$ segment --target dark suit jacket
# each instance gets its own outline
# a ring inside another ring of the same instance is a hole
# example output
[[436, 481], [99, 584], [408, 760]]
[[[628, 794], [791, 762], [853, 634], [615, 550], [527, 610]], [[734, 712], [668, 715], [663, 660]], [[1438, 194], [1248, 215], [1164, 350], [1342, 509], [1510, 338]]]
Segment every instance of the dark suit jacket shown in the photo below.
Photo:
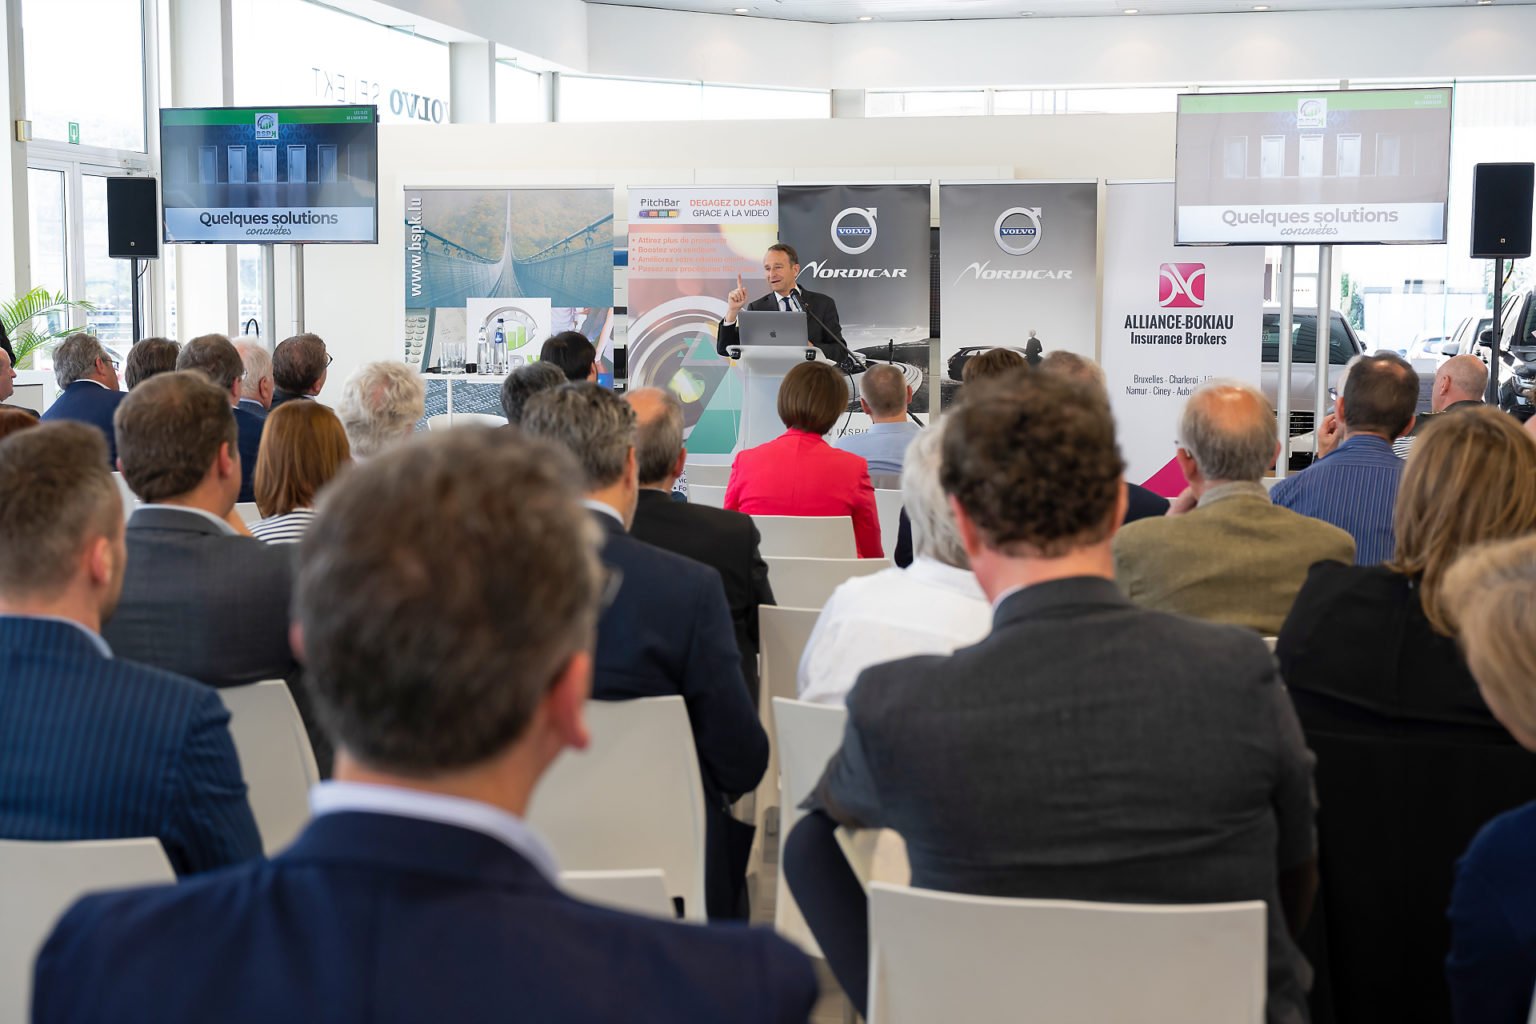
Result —
[[[834, 361], [840, 360], [843, 355], [842, 333], [837, 306], [831, 296], [806, 290], [797, 286], [795, 290], [807, 315], [808, 340]], [[727, 348], [741, 344], [738, 324], [725, 324], [722, 319], [717, 330], [717, 354], [727, 355]], [[745, 309], [757, 311], [783, 310], [776, 294], [770, 293], [748, 303]]]
[[33, 1019], [37, 1024], [159, 1022], [163, 1024], [266, 1024], [277, 1021], [326, 1021], [332, 1024], [546, 1022], [742, 1022], [746, 1024], [804, 1023], [819, 992], [808, 959], [769, 931], [663, 922], [582, 904], [561, 893], [522, 856], [493, 837], [458, 827], [390, 815], [351, 812], [325, 815], [312, 822], [291, 848], [275, 859], [177, 885], [86, 897], [63, 918], [37, 959]]
[[275, 409], [286, 402], [296, 400], [312, 399], [312, 396], [293, 393], [280, 388], [275, 387], [270, 407], [268, 411]]
[[630, 537], [708, 565], [720, 574], [730, 608], [744, 679], [754, 704], [760, 700], [757, 658], [759, 650], [758, 605], [775, 603], [768, 580], [767, 567], [759, 552], [760, 534], [749, 515], [706, 506], [673, 501], [670, 495], [658, 490], [641, 489]]
[[71, 420], [89, 423], [102, 431], [109, 446], [109, 468], [115, 471], [117, 455], [113, 417], [117, 407], [126, 396], [126, 392], [109, 390], [95, 381], [77, 380], [69, 385], [42, 415], [42, 421]]
[[227, 726], [230, 716], [215, 692], [186, 679], [126, 661], [104, 657], [82, 630], [63, 622], [0, 615], [0, 838], [53, 841], [158, 837], [178, 875], [262, 857], [262, 847], [247, 799], [241, 769]]
[[243, 410], [252, 415], [264, 421], [269, 411], [254, 399], [242, 398], [239, 402], [237, 408]]
[[238, 428], [238, 447], [241, 460], [242, 482], [238, 502], [254, 502], [253, 479], [264, 424], [264, 420], [242, 407], [235, 407], [233, 412]]

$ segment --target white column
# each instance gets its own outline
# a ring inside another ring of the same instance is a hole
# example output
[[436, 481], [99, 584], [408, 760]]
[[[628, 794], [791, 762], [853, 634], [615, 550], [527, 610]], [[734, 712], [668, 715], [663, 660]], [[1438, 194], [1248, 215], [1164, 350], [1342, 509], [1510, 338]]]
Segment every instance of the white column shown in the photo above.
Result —
[[0, 14], [7, 42], [3, 52], [6, 73], [0, 76], [0, 89], [4, 90], [3, 105], [7, 113], [4, 142], [0, 149], [0, 180], [9, 191], [10, 203], [0, 203], [0, 238], [11, 238], [10, 245], [0, 244], [0, 296], [7, 297], [18, 295], [30, 287], [31, 279], [27, 176], [27, 146], [16, 140], [16, 123], [25, 117], [23, 50], [21, 18], [21, 0], [5, 0], [0, 6]]
[[495, 122], [495, 44], [484, 41], [450, 43], [450, 119], [452, 123], [479, 124]]

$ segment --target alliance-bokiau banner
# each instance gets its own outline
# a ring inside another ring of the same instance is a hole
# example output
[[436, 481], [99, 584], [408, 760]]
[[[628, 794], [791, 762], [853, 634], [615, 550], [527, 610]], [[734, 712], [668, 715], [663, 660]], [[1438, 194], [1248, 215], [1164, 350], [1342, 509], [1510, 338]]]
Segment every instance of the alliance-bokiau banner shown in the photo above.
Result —
[[1045, 352], [1059, 348], [1092, 357], [1095, 349], [1096, 288], [1097, 182], [940, 182], [942, 350], [943, 379], [941, 389], [945, 405], [957, 394], [965, 362], [977, 352], [997, 346]]

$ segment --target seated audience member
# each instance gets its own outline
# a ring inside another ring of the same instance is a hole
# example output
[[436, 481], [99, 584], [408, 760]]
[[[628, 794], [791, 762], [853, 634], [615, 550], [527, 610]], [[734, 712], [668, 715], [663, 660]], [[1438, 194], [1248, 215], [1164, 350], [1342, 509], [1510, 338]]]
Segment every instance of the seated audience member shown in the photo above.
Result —
[[0, 350], [0, 411], [12, 411], [26, 415], [35, 421], [39, 418], [37, 412], [23, 406], [16, 406], [4, 404], [6, 400], [14, 397], [14, 383], [18, 375], [14, 369], [9, 354]]
[[346, 432], [353, 458], [358, 461], [373, 457], [386, 448], [406, 439], [414, 433], [425, 412], [425, 384], [418, 372], [398, 361], [380, 361], [362, 365], [345, 382], [336, 411]]
[[922, 430], [921, 425], [909, 420], [907, 409], [913, 393], [901, 369], [894, 365], [877, 363], [872, 365], [857, 379], [861, 409], [872, 419], [869, 431], [843, 436], [833, 446], [839, 450], [850, 452], [864, 458], [872, 480], [882, 475], [896, 479], [892, 486], [898, 486], [905, 450]]
[[605, 534], [600, 553], [604, 565], [620, 574], [618, 591], [598, 620], [592, 697], [603, 701], [680, 694], [686, 701], [707, 803], [706, 908], [710, 918], [745, 917], [745, 869], [753, 828], [732, 818], [729, 807], [740, 795], [755, 789], [767, 766], [768, 742], [743, 681], [727, 600], [719, 574], [707, 566], [628, 536], [638, 498], [635, 413], [622, 398], [594, 383], [569, 384], [533, 397], [524, 412], [522, 430], [559, 443], [576, 456], [585, 480], [587, 509]]
[[1329, 560], [1352, 566], [1355, 544], [1348, 533], [1325, 522], [1273, 505], [1260, 479], [1274, 463], [1280, 449], [1274, 413], [1259, 390], [1242, 383], [1216, 380], [1200, 385], [1186, 403], [1179, 430], [1178, 464], [1189, 484], [1174, 513], [1129, 524], [1114, 538], [1115, 576], [1121, 588], [1137, 605], [1245, 627], [1267, 636], [1277, 635], [1313, 562]]
[[150, 337], [135, 342], [124, 361], [123, 379], [130, 391], [143, 381], [160, 373], [171, 372], [177, 369], [177, 360], [181, 347], [178, 343], [164, 338]]
[[1467, 353], [1450, 358], [1438, 368], [1433, 380], [1431, 396], [1431, 413], [1417, 417], [1412, 428], [1393, 442], [1393, 452], [1400, 458], [1406, 458], [1411, 451], [1416, 435], [1436, 416], [1455, 409], [1481, 406], [1488, 379], [1488, 368], [1479, 357]]
[[1404, 463], [1392, 453], [1391, 442], [1412, 428], [1418, 400], [1418, 376], [1408, 363], [1390, 352], [1354, 360], [1334, 409], [1344, 440], [1305, 470], [1280, 481], [1270, 493], [1274, 504], [1333, 524], [1349, 532], [1356, 542], [1356, 565], [1374, 565], [1390, 559], [1394, 550], [1393, 513]]
[[7, 406], [0, 406], [0, 440], [11, 434], [40, 424], [39, 418], [29, 410]]
[[624, 396], [637, 415], [636, 453], [639, 491], [630, 537], [705, 564], [718, 571], [725, 588], [747, 691], [754, 704], [759, 702], [758, 648], [758, 606], [774, 604], [767, 567], [759, 551], [760, 535], [750, 516], [707, 506], [674, 501], [670, 493], [685, 464], [684, 417], [681, 403], [669, 390], [640, 387]]
[[[593, 528], [570, 484], [578, 470], [552, 446], [481, 431], [448, 431], [392, 449], [338, 481], [306, 543], [294, 625], [315, 699], [338, 745], [336, 778], [312, 791], [313, 821], [279, 857], [175, 885], [86, 897], [63, 917], [37, 959], [33, 1020], [40, 1024], [68, 1021], [251, 1024], [279, 1021], [388, 1019], [483, 1024], [510, 1021], [735, 1021], [764, 1024], [806, 1020], [819, 993], [806, 957], [767, 930], [715, 928], [635, 916], [579, 902], [561, 891], [554, 855], [524, 819], [540, 778], [564, 749], [588, 745], [582, 714], [592, 670], [591, 643], [601, 587]], [[460, 544], [401, 544], [402, 537], [432, 537], [452, 522]]]
[[871, 575], [851, 578], [839, 586], [826, 602], [804, 650], [798, 669], [798, 688], [800, 700], [841, 706], [861, 671], [872, 665], [920, 654], [947, 654], [983, 639], [992, 627], [992, 609], [973, 575], [939, 480], [943, 421], [921, 433], [907, 450], [902, 477], [903, 502], [912, 524], [915, 558], [909, 568], [890, 568]]
[[549, 362], [563, 371], [567, 380], [572, 382], [596, 381], [598, 374], [597, 355], [595, 347], [585, 335], [576, 331], [564, 331], [549, 337], [543, 344], [539, 358], [541, 362]]
[[236, 421], [241, 471], [241, 483], [237, 503], [254, 502], [253, 478], [262, 436], [264, 419], [240, 406], [242, 380], [245, 372], [244, 365], [233, 344], [223, 335], [211, 334], [197, 337], [183, 346], [178, 356], [175, 369], [179, 371], [196, 370], [204, 374], [227, 395]]
[[515, 426], [521, 422], [523, 411], [528, 401], [538, 393], [555, 388], [566, 382], [565, 374], [554, 363], [534, 362], [513, 369], [504, 379], [500, 393], [500, 404], [508, 423]]
[[1328, 953], [1314, 965], [1329, 971], [1337, 1020], [1448, 1020], [1450, 1009], [1442, 967], [1449, 937], [1445, 917], [1454, 860], [1489, 817], [1536, 797], [1536, 761], [1517, 747], [1488, 711], [1451, 636], [1451, 604], [1443, 586], [1446, 569], [1463, 551], [1480, 542], [1523, 536], [1536, 529], [1536, 448], [1512, 418], [1486, 407], [1439, 417], [1418, 437], [1406, 466], [1396, 506], [1396, 555], [1390, 563], [1370, 567], [1321, 562], [1312, 567], [1278, 636], [1276, 656], [1312, 748], [1318, 753], [1319, 838], [1324, 854], [1323, 900], [1326, 935], [1315, 936]]
[[98, 431], [77, 423], [57, 423], [27, 431], [0, 443], [0, 614], [0, 688], [5, 705], [0, 728], [0, 838], [37, 841], [98, 840], [151, 836], [159, 840], [178, 875], [198, 872], [261, 856], [262, 849], [227, 723], [230, 717], [216, 693], [185, 678], [118, 659], [98, 633], [119, 598], [125, 564], [123, 502], [105, 467], [105, 444]]
[[313, 521], [316, 496], [350, 460], [350, 451], [344, 428], [335, 413], [319, 403], [290, 403], [273, 411], [267, 419], [254, 475], [256, 505], [264, 518], [250, 527], [251, 535], [269, 544], [299, 542]]
[[851, 517], [858, 557], [881, 557], [883, 553], [877, 507], [866, 463], [861, 457], [832, 448], [823, 438], [847, 408], [849, 391], [842, 375], [830, 362], [797, 363], [783, 378], [777, 398], [777, 413], [787, 429], [780, 437], [735, 455], [724, 499], [724, 508], [759, 515]]
[[[1039, 364], [1039, 369], [1045, 372], [1055, 373], [1094, 387], [1107, 396], [1107, 388], [1103, 371], [1099, 364], [1093, 360], [1065, 350], [1056, 350], [1043, 358]], [[1143, 486], [1127, 481], [1128, 505], [1125, 523], [1167, 514], [1170, 507], [1169, 500]]]
[[240, 355], [244, 369], [241, 386], [241, 395], [238, 408], [264, 419], [272, 407], [275, 385], [272, 366], [272, 357], [261, 343], [243, 339], [235, 343], [236, 352]]
[[77, 333], [66, 338], [55, 350], [53, 357], [55, 378], [62, 391], [41, 417], [44, 421], [73, 420], [88, 423], [101, 431], [108, 444], [109, 468], [116, 469], [117, 449], [112, 416], [126, 394], [119, 390], [117, 365], [93, 334]]
[[[1461, 1024], [1526, 1021], [1536, 983], [1536, 878], [1529, 869], [1536, 854], [1536, 803], [1529, 803], [1496, 817], [1479, 831], [1457, 866], [1449, 913], [1452, 938], [1446, 966], [1454, 1019]], [[1536, 537], [1528, 537], [1477, 547], [1460, 557], [1447, 572], [1444, 587], [1461, 646], [1480, 693], [1492, 714], [1527, 751], [1536, 751], [1536, 600]]]
[[274, 386], [269, 408], [275, 408], [292, 400], [312, 398], [320, 393], [326, 383], [328, 368], [332, 360], [322, 339], [311, 333], [303, 333], [289, 338], [278, 344], [272, 355], [272, 370]]
[[1102, 393], [1051, 374], [1022, 372], [975, 389], [944, 418], [941, 477], [971, 569], [995, 609], [992, 633], [973, 647], [867, 667], [849, 695], [846, 733], [787, 843], [784, 874], [836, 977], [861, 1013], [867, 985], [866, 897], [834, 838], [835, 826], [894, 829], [905, 839], [915, 887], [977, 895], [1170, 904], [1263, 899], [1268, 905], [1268, 1024], [1306, 1021], [1304, 966], [1290, 935], [1306, 916], [1315, 874], [1310, 757], [1268, 649], [1250, 631], [1139, 609], [1112, 582], [1111, 540], [1123, 516], [1125, 492], [1111, 413]]
[[967, 384], [1004, 375], [1011, 371], [1029, 366], [1024, 356], [1014, 349], [998, 347], [980, 353], [966, 361], [962, 369], [962, 383]]

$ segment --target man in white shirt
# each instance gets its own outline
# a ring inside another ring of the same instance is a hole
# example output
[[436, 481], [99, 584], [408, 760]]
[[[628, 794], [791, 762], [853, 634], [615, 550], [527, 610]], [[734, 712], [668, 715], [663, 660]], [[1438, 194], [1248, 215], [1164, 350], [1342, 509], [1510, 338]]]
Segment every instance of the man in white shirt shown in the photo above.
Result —
[[919, 435], [908, 448], [902, 478], [903, 499], [911, 522], [915, 559], [907, 569], [894, 568], [849, 580], [838, 587], [822, 610], [803, 654], [797, 675], [801, 700], [841, 706], [862, 671], [870, 665], [921, 654], [947, 654], [983, 639], [991, 629], [992, 609], [972, 573], [939, 481], [943, 428], [942, 421]]
[[869, 431], [843, 436], [834, 446], [861, 456], [866, 460], [871, 478], [876, 487], [896, 486], [902, 470], [905, 451], [923, 428], [908, 418], [908, 405], [913, 394], [900, 368], [891, 364], [876, 364], [869, 367], [858, 379], [859, 398], [862, 409], [872, 419]]

